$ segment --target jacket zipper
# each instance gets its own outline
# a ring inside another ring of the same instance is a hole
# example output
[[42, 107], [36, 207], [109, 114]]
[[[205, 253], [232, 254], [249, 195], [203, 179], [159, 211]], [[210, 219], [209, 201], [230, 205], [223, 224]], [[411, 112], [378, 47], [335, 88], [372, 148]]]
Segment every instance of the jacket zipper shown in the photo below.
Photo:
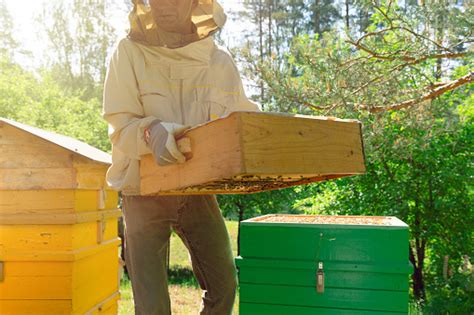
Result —
[[180, 79], [179, 96], [180, 107], [181, 115], [181, 124], [185, 125], [185, 120], [183, 106], [183, 79]]

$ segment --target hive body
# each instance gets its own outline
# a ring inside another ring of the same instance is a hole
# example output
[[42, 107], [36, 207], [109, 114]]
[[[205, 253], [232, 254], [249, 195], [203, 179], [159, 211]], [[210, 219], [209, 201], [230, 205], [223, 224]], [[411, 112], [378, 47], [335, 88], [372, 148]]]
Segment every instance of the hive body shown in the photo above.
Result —
[[140, 167], [141, 175], [141, 191], [143, 195], [158, 194], [222, 194], [251, 193], [281, 188], [334, 178], [364, 173], [365, 169], [360, 123], [356, 121], [332, 119], [320, 117], [249, 112], [235, 112], [226, 117], [218, 119], [189, 130], [184, 136], [191, 140], [192, 158], [180, 165], [158, 166], [150, 155], [142, 158]]
[[[408, 258], [408, 227], [396, 218], [376, 217], [331, 217], [271, 215], [241, 222], [240, 256], [236, 260], [239, 271], [240, 295], [240, 311], [243, 315], [254, 314], [408, 314], [408, 275], [411, 270]], [[323, 275], [323, 292], [318, 292], [318, 271]]]
[[105, 173], [109, 165], [108, 155], [70, 138], [46, 132], [32, 127], [1, 119], [0, 128], [0, 314], [116, 314], [118, 297], [118, 255], [117, 220], [120, 215], [117, 193], [108, 189], [105, 183]]

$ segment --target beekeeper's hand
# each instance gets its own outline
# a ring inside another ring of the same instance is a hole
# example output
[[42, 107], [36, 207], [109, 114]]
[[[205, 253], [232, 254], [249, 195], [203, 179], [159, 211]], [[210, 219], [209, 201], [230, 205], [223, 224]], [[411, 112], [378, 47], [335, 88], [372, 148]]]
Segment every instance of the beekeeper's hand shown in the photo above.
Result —
[[153, 155], [156, 163], [162, 166], [178, 163], [184, 163], [186, 160], [185, 156], [179, 151], [175, 138], [191, 127], [174, 123], [162, 122], [158, 120], [154, 120], [145, 131], [145, 140]]

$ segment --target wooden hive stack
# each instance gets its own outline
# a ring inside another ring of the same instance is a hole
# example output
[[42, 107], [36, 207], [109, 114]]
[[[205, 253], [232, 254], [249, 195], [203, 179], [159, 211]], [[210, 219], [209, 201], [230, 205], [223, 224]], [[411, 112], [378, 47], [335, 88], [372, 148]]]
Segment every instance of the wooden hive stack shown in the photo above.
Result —
[[121, 215], [117, 206], [118, 194], [106, 188], [105, 173], [110, 163], [110, 155], [74, 139], [52, 133], [12, 121], [0, 118], [0, 314], [116, 314], [119, 295], [118, 258], [117, 218]]

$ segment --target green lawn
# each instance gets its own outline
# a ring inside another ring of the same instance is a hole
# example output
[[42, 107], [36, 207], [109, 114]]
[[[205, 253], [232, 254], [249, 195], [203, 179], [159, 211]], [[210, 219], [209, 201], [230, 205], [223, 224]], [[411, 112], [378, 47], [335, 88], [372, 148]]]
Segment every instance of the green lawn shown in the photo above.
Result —
[[[174, 233], [171, 238], [170, 267], [172, 273], [169, 288], [173, 314], [197, 314], [201, 303], [201, 292], [191, 274], [188, 270], [192, 268], [189, 260], [188, 251], [178, 236]], [[121, 299], [119, 303], [119, 315], [125, 315], [134, 314], [133, 309], [133, 296], [130, 281], [124, 277], [121, 283], [120, 289], [121, 295]], [[238, 222], [232, 221], [226, 221], [227, 228], [231, 237], [232, 246], [235, 256], [237, 252], [237, 238]], [[238, 314], [238, 298], [237, 296], [233, 314]]]

